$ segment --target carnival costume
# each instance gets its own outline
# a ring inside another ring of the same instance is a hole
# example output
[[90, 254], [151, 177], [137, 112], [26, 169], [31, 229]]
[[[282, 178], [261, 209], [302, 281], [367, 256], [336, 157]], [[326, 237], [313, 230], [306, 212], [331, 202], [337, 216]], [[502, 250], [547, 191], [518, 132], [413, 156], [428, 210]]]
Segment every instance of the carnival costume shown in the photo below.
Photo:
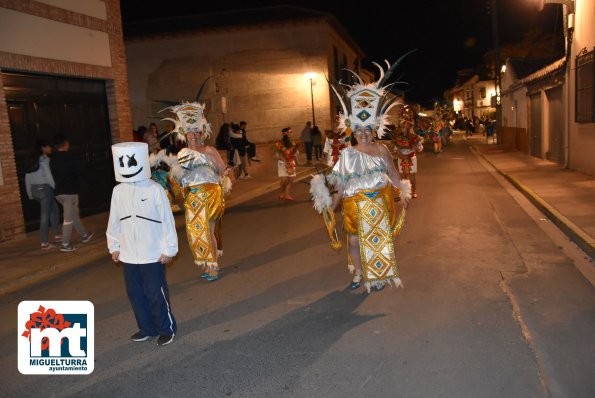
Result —
[[423, 151], [423, 143], [422, 138], [413, 131], [413, 125], [414, 117], [411, 111], [408, 107], [404, 108], [401, 118], [395, 131], [391, 136], [391, 140], [395, 144], [396, 150], [400, 152], [401, 155], [397, 161], [399, 172], [407, 176], [412, 173], [417, 173], [417, 157], [415, 153]]
[[278, 177], [296, 177], [296, 167], [297, 163], [296, 161], [298, 150], [298, 148], [294, 140], [287, 134], [286, 136], [288, 141], [289, 145], [282, 139], [278, 141], [274, 144], [274, 148], [277, 154], [278, 158]]
[[146, 143], [126, 142], [113, 145], [112, 149], [116, 181], [120, 183], [113, 188], [108, 225], [106, 233], [109, 252], [114, 260], [122, 262], [127, 292], [137, 323], [139, 331], [130, 338], [134, 341], [145, 341], [160, 334], [158, 345], [165, 345], [173, 341], [177, 328], [175, 319], [171, 311], [164, 264], [170, 261], [178, 253], [178, 243], [175, 223], [166, 194], [160, 185], [150, 179], [151, 175], [148, 156], [148, 147]]
[[[404, 208], [398, 215], [393, 198], [394, 190], [388, 174], [389, 166], [384, 157], [371, 155], [360, 151], [353, 146], [341, 150], [338, 161], [328, 176], [317, 175], [312, 181], [311, 186], [315, 209], [323, 214], [333, 249], [340, 249], [341, 245], [337, 240], [334, 230], [334, 218], [329, 216], [332, 200], [326, 184], [328, 182], [341, 192], [343, 212], [343, 232], [358, 237], [363, 281], [368, 292], [373, 288], [379, 289], [390, 283], [402, 287], [397, 268], [394, 247], [395, 238], [403, 226], [405, 215]], [[389, 98], [389, 85], [384, 85], [402, 58], [394, 64], [388, 66], [386, 73], [380, 65], [373, 63], [380, 69], [380, 80], [374, 83], [365, 84], [358, 75], [351, 71], [359, 83], [352, 86], [348, 86], [337, 83], [331, 87], [342, 109], [339, 119], [339, 130], [346, 132], [348, 142], [354, 130], [367, 129], [375, 135], [378, 131], [382, 132], [388, 123], [387, 113], [396, 103], [396, 97]], [[401, 196], [407, 201], [410, 197], [410, 182], [402, 179], [398, 184]], [[355, 272], [355, 268], [348, 256], [348, 266], [351, 272]]]
[[347, 136], [345, 135], [340, 135], [337, 133], [333, 133], [327, 136], [324, 147], [323, 152], [327, 154], [326, 162], [327, 166], [332, 167], [336, 164], [339, 158], [340, 152], [347, 146], [345, 140]]
[[[216, 163], [210, 156], [189, 148], [183, 148], [177, 155], [178, 164], [172, 165], [172, 175], [180, 184], [184, 200], [187, 237], [195, 264], [206, 269], [202, 277], [212, 281], [217, 280], [218, 260], [217, 242], [213, 238], [215, 231], [210, 231], [221, 218], [225, 209], [224, 192], [231, 190], [231, 183], [228, 177], [222, 177], [223, 170], [219, 170]], [[165, 108], [176, 114], [177, 119], [167, 119], [175, 124], [173, 131], [179, 140], [186, 140], [185, 134], [193, 132], [202, 133], [201, 140], [207, 139], [211, 133], [211, 128], [204, 115], [204, 105], [197, 102], [192, 102]]]
[[181, 191], [179, 185], [175, 179], [170, 177], [170, 171], [172, 166], [178, 162], [175, 155], [168, 153], [167, 149], [161, 149], [159, 152], [150, 154], [149, 159], [151, 170], [151, 178], [160, 185], [165, 191], [170, 204], [171, 209], [174, 214], [183, 211], [175, 202], [176, 195]]

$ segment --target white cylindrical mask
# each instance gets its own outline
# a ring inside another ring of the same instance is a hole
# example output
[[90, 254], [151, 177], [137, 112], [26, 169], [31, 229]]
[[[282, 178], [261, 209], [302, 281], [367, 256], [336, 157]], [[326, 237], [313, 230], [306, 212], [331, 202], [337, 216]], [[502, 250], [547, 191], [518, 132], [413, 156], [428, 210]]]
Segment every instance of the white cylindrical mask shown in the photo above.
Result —
[[139, 142], [125, 142], [112, 145], [112, 151], [114, 166], [115, 179], [119, 182], [136, 182], [145, 180], [151, 178], [151, 172], [149, 160], [148, 144]]

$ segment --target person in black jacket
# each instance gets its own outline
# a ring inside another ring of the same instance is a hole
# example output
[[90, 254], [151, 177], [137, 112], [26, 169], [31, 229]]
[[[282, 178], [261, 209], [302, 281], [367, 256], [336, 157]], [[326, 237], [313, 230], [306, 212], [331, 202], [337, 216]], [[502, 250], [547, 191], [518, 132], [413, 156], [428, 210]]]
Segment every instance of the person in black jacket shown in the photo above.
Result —
[[64, 212], [63, 233], [62, 252], [72, 252], [77, 249], [71, 243], [72, 230], [73, 224], [81, 238], [81, 243], [88, 243], [91, 239], [94, 233], [88, 233], [83, 226], [79, 217], [78, 198], [78, 184], [80, 176], [80, 168], [74, 155], [69, 151], [70, 147], [70, 143], [64, 135], [59, 134], [54, 137], [54, 145], [57, 151], [53, 154], [50, 166], [55, 182], [55, 195], [56, 199], [63, 207]]

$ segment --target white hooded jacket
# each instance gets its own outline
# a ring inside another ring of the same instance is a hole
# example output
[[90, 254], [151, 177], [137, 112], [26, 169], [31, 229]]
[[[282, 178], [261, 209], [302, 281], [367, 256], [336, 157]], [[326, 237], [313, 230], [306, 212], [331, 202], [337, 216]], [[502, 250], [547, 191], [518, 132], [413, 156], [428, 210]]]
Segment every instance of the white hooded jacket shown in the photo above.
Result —
[[174, 218], [164, 189], [158, 184], [150, 179], [137, 182], [121, 183], [113, 188], [110, 213], [106, 235], [110, 254], [116, 251], [120, 252], [119, 261], [130, 264], [145, 264], [158, 262], [162, 254], [172, 258], [178, 253], [178, 241]]

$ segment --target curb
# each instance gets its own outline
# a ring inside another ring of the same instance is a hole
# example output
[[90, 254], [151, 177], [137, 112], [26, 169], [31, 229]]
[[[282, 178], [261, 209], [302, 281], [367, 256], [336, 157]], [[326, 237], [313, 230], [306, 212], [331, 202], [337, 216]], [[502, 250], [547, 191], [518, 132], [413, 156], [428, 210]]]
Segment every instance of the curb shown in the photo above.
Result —
[[69, 261], [53, 265], [49, 267], [41, 269], [35, 271], [4, 283], [0, 287], [0, 295], [11, 293], [22, 288], [34, 285], [50, 279], [56, 276], [74, 269], [80, 268], [84, 265], [91, 263], [101, 258], [106, 256], [107, 251], [105, 245], [101, 244], [93, 247], [89, 249], [89, 253], [85, 253], [85, 257], [75, 257]]
[[585, 252], [589, 256], [595, 260], [595, 239], [588, 234], [578, 226], [540, 197], [528, 187], [513, 176], [506, 173], [501, 170], [473, 145], [469, 146], [496, 170], [500, 174], [505, 178], [533, 204], [537, 208], [555, 224], [565, 235]]
[[[0, 285], [0, 296], [14, 292], [20, 289], [40, 283], [53, 278], [59, 275], [93, 262], [108, 256], [106, 245], [102, 241], [102, 244], [90, 248], [89, 252], [84, 254], [84, 257], [76, 257], [71, 260], [42, 269], [33, 272], [6, 282]], [[275, 182], [255, 189], [228, 201], [226, 204], [226, 209], [237, 206], [245, 202], [279, 189], [279, 184], [276, 180]], [[299, 182], [311, 176], [317, 169], [306, 169], [297, 173], [294, 182]], [[183, 221], [181, 225], [176, 226], [176, 231], [183, 231], [185, 226]]]

